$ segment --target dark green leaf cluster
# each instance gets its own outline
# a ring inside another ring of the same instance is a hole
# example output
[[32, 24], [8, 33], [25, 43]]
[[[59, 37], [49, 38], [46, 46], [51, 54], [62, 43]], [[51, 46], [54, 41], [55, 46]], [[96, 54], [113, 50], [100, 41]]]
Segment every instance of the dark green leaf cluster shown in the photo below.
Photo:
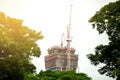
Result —
[[31, 62], [31, 56], [34, 56], [39, 57], [40, 55], [40, 49], [37, 44], [36, 41], [37, 41], [43, 37], [41, 33], [42, 32], [36, 32], [36, 31], [31, 29], [26, 26], [24, 26], [22, 25], [23, 21], [18, 19], [12, 18], [5, 15], [4, 13], [0, 12], [0, 80], [24, 80], [25, 73], [31, 73], [35, 72], [35, 67]]
[[104, 32], [106, 32], [108, 36], [110, 41], [113, 41], [120, 40], [120, 26], [119, 28], [120, 22], [120, 8], [119, 4], [120, 6], [120, 1], [116, 1], [118, 2], [110, 3], [109, 4], [104, 6], [104, 7], [99, 10], [101, 11], [96, 12], [96, 13], [89, 21], [90, 23], [91, 21], [94, 29], [95, 27], [100, 34]]
[[103, 63], [104, 65], [103, 67], [98, 70], [101, 74], [106, 74], [107, 76], [114, 77], [118, 77], [115, 79], [120, 80], [120, 62], [119, 64], [120, 60], [120, 0], [118, 0], [118, 1], [110, 3], [107, 5], [106, 5], [97, 12], [96, 13], [89, 21], [90, 23], [91, 21], [94, 29], [95, 27], [100, 34], [105, 32], [108, 35], [109, 43], [108, 45], [100, 45], [95, 48], [95, 54], [89, 54], [87, 55], [89, 59], [90, 59], [92, 64], [97, 65], [100, 63]]

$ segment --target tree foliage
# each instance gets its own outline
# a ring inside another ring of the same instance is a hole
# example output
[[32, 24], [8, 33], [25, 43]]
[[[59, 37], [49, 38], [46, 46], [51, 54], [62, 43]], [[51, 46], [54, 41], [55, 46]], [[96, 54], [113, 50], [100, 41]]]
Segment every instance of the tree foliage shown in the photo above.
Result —
[[97, 65], [101, 63], [102, 63], [105, 65], [98, 70], [101, 74], [106, 74], [106, 75], [114, 78], [115, 76], [117, 80], [120, 80], [120, 0], [118, 0], [118, 1], [110, 3], [101, 8], [101, 9], [88, 21], [93, 23], [92, 24], [93, 28], [98, 29], [96, 30], [100, 33], [98, 34], [106, 33], [108, 35], [109, 43], [108, 45], [100, 45], [95, 48], [95, 54], [89, 54], [87, 55], [93, 65]]
[[22, 25], [23, 21], [19, 19], [12, 18], [5, 15], [4, 13], [0, 12], [0, 80], [24, 80], [25, 73], [31, 73], [35, 72], [35, 67], [31, 62], [31, 56], [34, 56], [39, 57], [41, 52], [40, 49], [37, 44], [36, 41], [43, 38], [41, 32], [36, 32], [36, 31], [31, 29], [26, 26], [24, 26]]
[[77, 73], [74, 71], [62, 71], [64, 72], [58, 71], [54, 71], [48, 70], [46, 71], [41, 71], [38, 75], [39, 79], [37, 80], [92, 80], [92, 78], [91, 77], [87, 77], [89, 76], [84, 73]]

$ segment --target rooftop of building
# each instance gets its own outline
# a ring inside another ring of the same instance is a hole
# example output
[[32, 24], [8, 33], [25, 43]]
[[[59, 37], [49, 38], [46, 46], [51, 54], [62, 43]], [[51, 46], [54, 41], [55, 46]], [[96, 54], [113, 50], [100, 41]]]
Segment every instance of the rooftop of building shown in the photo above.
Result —
[[[67, 53], [67, 46], [62, 47], [60, 46], [53, 46], [49, 48], [48, 49], [48, 54], [51, 54], [56, 52], [59, 53]], [[75, 48], [71, 47], [70, 50], [71, 54], [74, 54], [75, 52]]]

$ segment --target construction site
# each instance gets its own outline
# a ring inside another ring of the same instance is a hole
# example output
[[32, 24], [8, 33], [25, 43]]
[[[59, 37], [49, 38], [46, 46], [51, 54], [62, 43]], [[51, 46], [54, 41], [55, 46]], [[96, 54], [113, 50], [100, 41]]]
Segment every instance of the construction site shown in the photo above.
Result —
[[[70, 33], [71, 23], [71, 16], [72, 10], [72, 6], [71, 4], [70, 12], [69, 23], [67, 27], [67, 35], [66, 39], [67, 45], [63, 46], [63, 42], [62, 39], [61, 40], [61, 45], [57, 46], [53, 46], [49, 48], [48, 49], [48, 55], [45, 56], [45, 66], [46, 70], [54, 70], [63, 71], [72, 70], [76, 71], [76, 70], [78, 67], [78, 56], [79, 55], [75, 54], [75, 48], [71, 47], [71, 44], [70, 44], [72, 40], [71, 37]], [[64, 36], [60, 37], [63, 38], [62, 37]]]

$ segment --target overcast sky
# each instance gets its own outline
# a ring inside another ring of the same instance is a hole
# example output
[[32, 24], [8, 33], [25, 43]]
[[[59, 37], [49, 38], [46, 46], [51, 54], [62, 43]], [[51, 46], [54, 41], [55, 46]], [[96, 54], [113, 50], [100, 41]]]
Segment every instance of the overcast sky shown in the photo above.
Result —
[[49, 48], [55, 45], [60, 45], [61, 40], [61, 36], [63, 32], [66, 34], [66, 27], [68, 26], [69, 22], [70, 5], [72, 2], [73, 6], [72, 11], [71, 30], [72, 41], [71, 46], [75, 48], [76, 50], [76, 54], [80, 55], [79, 56], [79, 60], [78, 64], [79, 68], [79, 71], [85, 73], [89, 76], [93, 78], [93, 80], [114, 80], [114, 79], [101, 75], [97, 72], [97, 69], [101, 66], [96, 67], [90, 64], [90, 62], [87, 58], [86, 55], [90, 53], [94, 53], [94, 49], [97, 45], [102, 44], [107, 44], [108, 42], [107, 36], [105, 34], [103, 35], [99, 35], [97, 31], [94, 29], [92, 29], [92, 27], [90, 23], [88, 21], [99, 9], [110, 2], [117, 1], [115, 0], [71, 0], [0, 0], [0, 11], [4, 12], [7, 16], [13, 17], [15, 18], [24, 20], [24, 24], [23, 25], [29, 26], [29, 27], [38, 31], [42, 31], [42, 33], [44, 37], [44, 39], [38, 42], [42, 52], [40, 58], [35, 58], [34, 57], [33, 62], [37, 68], [38, 73], [41, 69], [44, 70], [45, 70], [44, 60], [44, 56], [48, 55], [47, 50]]

